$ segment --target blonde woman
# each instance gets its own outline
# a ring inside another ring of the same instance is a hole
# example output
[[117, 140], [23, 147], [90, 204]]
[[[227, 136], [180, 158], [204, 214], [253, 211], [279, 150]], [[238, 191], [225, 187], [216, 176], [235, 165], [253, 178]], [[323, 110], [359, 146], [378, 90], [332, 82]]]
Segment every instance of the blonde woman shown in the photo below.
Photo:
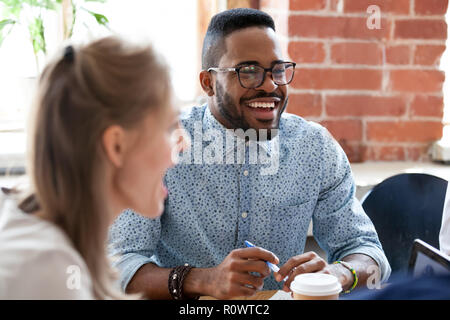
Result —
[[79, 48], [68, 46], [58, 59], [46, 67], [40, 78], [32, 131], [29, 171], [32, 190], [30, 195], [20, 198], [18, 192], [11, 192], [0, 201], [0, 299], [114, 299], [127, 297], [118, 288], [106, 254], [106, 244], [108, 227], [123, 209], [130, 208], [151, 219], [162, 215], [167, 190], [163, 184], [164, 172], [173, 165], [172, 155], [182, 150], [183, 140], [173, 140], [173, 132], [179, 128], [178, 111], [174, 108], [169, 75], [165, 64], [152, 48], [131, 46], [114, 37], [108, 37]]

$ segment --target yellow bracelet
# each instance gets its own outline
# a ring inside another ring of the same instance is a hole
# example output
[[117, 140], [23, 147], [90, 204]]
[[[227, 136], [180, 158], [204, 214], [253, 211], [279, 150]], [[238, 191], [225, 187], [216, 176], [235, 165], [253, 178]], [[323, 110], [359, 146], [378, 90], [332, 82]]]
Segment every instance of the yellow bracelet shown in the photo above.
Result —
[[353, 284], [349, 290], [344, 291], [344, 293], [350, 293], [356, 286], [358, 282], [358, 278], [355, 270], [351, 266], [350, 264], [344, 261], [336, 261], [332, 264], [341, 264], [348, 269], [349, 269], [352, 274], [354, 278]]

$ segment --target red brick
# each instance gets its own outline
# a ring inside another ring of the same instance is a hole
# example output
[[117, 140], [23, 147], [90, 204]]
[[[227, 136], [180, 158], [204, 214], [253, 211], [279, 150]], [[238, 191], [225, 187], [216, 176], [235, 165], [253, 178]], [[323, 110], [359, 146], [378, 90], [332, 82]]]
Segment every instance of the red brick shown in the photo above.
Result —
[[407, 154], [407, 160], [412, 161], [429, 161], [431, 157], [430, 157], [429, 153], [430, 145], [431, 144], [427, 143], [422, 146], [417, 146], [405, 147], [405, 150]]
[[366, 147], [362, 142], [358, 141], [348, 141], [344, 139], [338, 140], [338, 144], [339, 143], [346, 154], [349, 161], [353, 163], [357, 162], [361, 162], [365, 160], [364, 156], [366, 152]]
[[334, 96], [327, 96], [325, 106], [327, 115], [330, 116], [400, 116], [404, 114], [406, 109], [406, 103], [405, 98], [400, 96], [392, 97], [373, 96], [363, 95], [338, 95]]
[[382, 51], [380, 46], [376, 43], [339, 43], [331, 45], [331, 58], [332, 62], [336, 63], [347, 64], [359, 64], [374, 65], [378, 65], [382, 64]]
[[338, 5], [340, 0], [330, 0], [330, 5], [329, 10], [334, 12], [338, 11]]
[[290, 10], [294, 11], [311, 10], [322, 10], [326, 8], [326, 0], [291, 0], [289, 1], [290, 5]]
[[410, 8], [410, 0], [344, 0], [344, 13], [355, 12], [367, 12], [367, 8], [371, 5], [376, 5], [380, 7], [381, 13], [407, 14], [409, 14]]
[[322, 113], [322, 98], [320, 94], [289, 94], [289, 100], [288, 105], [286, 111], [297, 115], [303, 117], [319, 117]]
[[319, 63], [324, 61], [325, 57], [325, 51], [323, 43], [317, 42], [290, 42], [288, 47], [288, 51], [289, 55], [295, 62], [300, 63]]
[[389, 64], [396, 64], [400, 65], [409, 64], [410, 62], [411, 51], [409, 46], [407, 45], [391, 45], [386, 47], [386, 62]]
[[448, 0], [415, 0], [414, 10], [417, 15], [445, 15], [448, 5]]
[[296, 73], [291, 86], [295, 88], [310, 89], [328, 89], [379, 90], [381, 89], [382, 73], [380, 70], [361, 69], [312, 69], [300, 68]]
[[380, 161], [398, 161], [405, 160], [405, 152], [404, 147], [400, 146], [370, 146], [366, 148], [365, 160]]
[[390, 72], [390, 91], [409, 92], [441, 92], [444, 79], [444, 72], [437, 70], [394, 70]]
[[386, 19], [381, 19], [381, 29], [371, 29], [367, 28], [367, 19], [358, 17], [338, 17], [334, 16], [326, 17], [322, 16], [300, 15], [290, 15], [288, 23], [289, 27], [289, 36], [294, 36], [320, 38], [333, 38], [356, 39], [374, 39], [379, 40], [388, 38], [390, 27]]
[[414, 58], [414, 64], [425, 65], [438, 65], [440, 60], [440, 58], [445, 50], [445, 45], [418, 45], [416, 48]]
[[361, 120], [327, 120], [320, 122], [323, 126], [327, 128], [336, 140], [356, 141], [360, 141], [362, 138], [362, 124]]
[[367, 122], [367, 138], [369, 141], [386, 142], [428, 142], [440, 139], [442, 135], [442, 122], [424, 121], [396, 122], [391, 121], [393, 122]]
[[444, 108], [443, 97], [435, 96], [423, 95], [419, 95], [414, 98], [411, 104], [410, 108], [410, 112], [411, 116], [420, 116], [437, 117], [442, 118], [443, 116]]
[[447, 27], [444, 19], [440, 20], [441, 19], [436, 20], [422, 19], [407, 19], [405, 20], [397, 20], [395, 23], [395, 28], [394, 37], [402, 39], [446, 39], [447, 35]]

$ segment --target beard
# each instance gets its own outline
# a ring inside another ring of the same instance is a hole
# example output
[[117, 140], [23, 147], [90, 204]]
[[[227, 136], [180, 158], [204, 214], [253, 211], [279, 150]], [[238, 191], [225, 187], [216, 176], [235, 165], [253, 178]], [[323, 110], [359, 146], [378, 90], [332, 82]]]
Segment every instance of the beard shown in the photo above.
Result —
[[237, 129], [241, 128], [245, 131], [251, 127], [249, 125], [242, 114], [238, 114], [238, 109], [234, 103], [233, 103], [231, 98], [229, 94], [225, 92], [223, 86], [216, 80], [216, 101], [218, 110], [221, 115], [232, 127], [228, 129]]
[[[241, 110], [239, 114], [239, 108], [234, 104], [232, 99], [230, 95], [226, 92], [221, 84], [216, 80], [216, 100], [217, 108], [220, 114], [226, 121], [230, 126], [228, 129], [242, 129], [245, 131], [249, 129], [256, 129], [251, 126], [246, 120], [242, 111]], [[278, 114], [279, 115], [275, 127], [267, 129], [267, 139], [265, 136], [263, 140], [271, 140], [273, 135], [271, 129], [278, 129], [274, 131], [278, 131], [280, 119], [282, 114], [286, 108], [288, 102], [288, 98], [287, 96], [282, 105]], [[239, 102], [243, 105], [245, 101], [257, 98], [274, 97], [280, 98], [282, 102], [284, 97], [274, 93], [268, 93], [260, 91], [252, 97], [246, 98], [242, 98]], [[257, 139], [260, 139], [258, 129], [257, 131]]]

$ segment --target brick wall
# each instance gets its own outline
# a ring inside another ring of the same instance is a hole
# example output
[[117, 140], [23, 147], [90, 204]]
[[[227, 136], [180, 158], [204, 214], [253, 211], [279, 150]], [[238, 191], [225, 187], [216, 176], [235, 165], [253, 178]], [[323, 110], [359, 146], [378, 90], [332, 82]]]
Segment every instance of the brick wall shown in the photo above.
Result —
[[[298, 63], [295, 78], [290, 88], [290, 99], [288, 111], [325, 125], [343, 147], [352, 162], [371, 160], [426, 160], [432, 142], [441, 138], [442, 132], [444, 72], [439, 70], [439, 60], [446, 47], [447, 29], [445, 17], [449, 0], [261, 0], [258, 7], [273, 16], [286, 53], [294, 61]], [[366, 9], [371, 5], [377, 5], [381, 11], [380, 29], [369, 29], [366, 22], [370, 16]]]

